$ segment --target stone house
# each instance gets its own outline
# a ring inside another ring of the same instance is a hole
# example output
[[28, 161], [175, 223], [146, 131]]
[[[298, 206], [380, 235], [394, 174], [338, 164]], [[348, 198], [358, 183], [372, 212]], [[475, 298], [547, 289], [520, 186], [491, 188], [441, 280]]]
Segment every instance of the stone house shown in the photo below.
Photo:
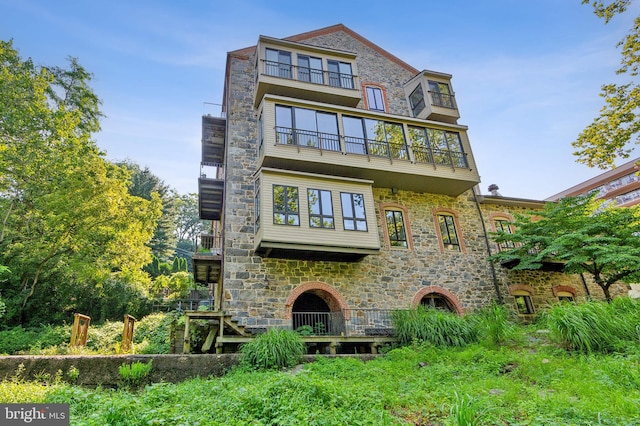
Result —
[[515, 211], [541, 207], [544, 202], [478, 194], [479, 174], [465, 125], [457, 123], [460, 117], [451, 74], [415, 68], [340, 24], [282, 39], [260, 36], [255, 46], [228, 52], [224, 85], [223, 117], [203, 116], [203, 173], [199, 180], [201, 217], [215, 221], [210, 235], [201, 236], [202, 250], [193, 257], [196, 280], [209, 285], [214, 296], [214, 310], [221, 324], [214, 344], [219, 348], [240, 342], [252, 331], [273, 327], [306, 328], [312, 342], [347, 348], [351, 345], [370, 344], [373, 351], [388, 336], [390, 311], [427, 304], [462, 314], [500, 299], [510, 304], [523, 316], [531, 316], [545, 304], [564, 298], [584, 298], [590, 289], [578, 276], [568, 276], [554, 270], [518, 272], [487, 262], [488, 255], [497, 248], [487, 234], [511, 220]]

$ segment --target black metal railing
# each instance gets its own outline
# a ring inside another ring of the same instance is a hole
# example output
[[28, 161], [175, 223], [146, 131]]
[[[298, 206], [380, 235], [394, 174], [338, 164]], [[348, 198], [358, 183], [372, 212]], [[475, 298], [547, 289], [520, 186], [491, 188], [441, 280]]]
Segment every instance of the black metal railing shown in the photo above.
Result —
[[305, 130], [283, 127], [276, 127], [276, 144], [293, 145], [316, 148], [323, 150], [340, 152], [341, 148], [340, 147], [339, 135], [327, 133]]
[[346, 153], [367, 155], [395, 159], [402, 159], [407, 160], [409, 159], [407, 147], [403, 144], [377, 140], [373, 140], [349, 136], [344, 136]]
[[307, 82], [320, 85], [344, 88], [347, 89], [356, 89], [357, 85], [357, 76], [350, 74], [324, 70], [307, 67], [302, 67], [286, 63], [263, 60], [263, 73], [266, 75]]
[[310, 336], [393, 336], [392, 313], [395, 310], [387, 309], [346, 309], [332, 312], [292, 312], [292, 329], [297, 330], [300, 334]]
[[457, 168], [468, 168], [468, 164], [466, 156], [466, 153], [457, 151], [434, 149], [422, 146], [413, 146], [412, 149], [415, 161], [421, 163], [426, 163], [451, 166]]
[[197, 237], [196, 246], [196, 254], [203, 255], [221, 255], [222, 244], [222, 240], [221, 236], [217, 235], [209, 234], [202, 234]]
[[430, 91], [431, 98], [433, 103], [433, 105], [448, 108], [455, 109], [457, 108], [455, 102], [454, 96], [450, 94], [442, 93], [438, 92]]

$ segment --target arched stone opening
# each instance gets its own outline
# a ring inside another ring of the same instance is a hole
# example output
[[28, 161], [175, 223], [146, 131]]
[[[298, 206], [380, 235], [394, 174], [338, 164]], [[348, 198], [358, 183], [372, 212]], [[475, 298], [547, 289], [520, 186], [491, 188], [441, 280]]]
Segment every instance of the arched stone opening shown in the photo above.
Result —
[[345, 332], [345, 322], [348, 318], [349, 312], [342, 296], [333, 288], [324, 283], [313, 282], [301, 285], [290, 294], [286, 304], [286, 317], [292, 319], [292, 329], [311, 335], [339, 335]]
[[424, 305], [445, 310], [461, 315], [465, 312], [458, 298], [450, 291], [444, 288], [437, 286], [429, 286], [422, 289], [416, 293], [413, 299], [412, 306], [416, 307], [420, 305]]

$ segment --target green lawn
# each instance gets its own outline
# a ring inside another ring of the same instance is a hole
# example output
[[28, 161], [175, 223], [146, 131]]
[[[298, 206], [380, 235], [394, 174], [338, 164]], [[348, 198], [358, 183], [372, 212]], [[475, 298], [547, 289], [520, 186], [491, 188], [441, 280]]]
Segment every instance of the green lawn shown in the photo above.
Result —
[[71, 425], [446, 425], [450, 424], [513, 425], [640, 425], [640, 351], [619, 355], [573, 355], [548, 344], [526, 345], [522, 344], [493, 349], [474, 344], [461, 348], [438, 348], [426, 345], [394, 349], [384, 356], [365, 363], [355, 359], [326, 359], [289, 371], [248, 372], [238, 369], [221, 378], [197, 379], [177, 384], [158, 383], [137, 391], [102, 389], [85, 389], [62, 383], [45, 384], [27, 383], [18, 378], [0, 384], [0, 402], [32, 402], [71, 403]]

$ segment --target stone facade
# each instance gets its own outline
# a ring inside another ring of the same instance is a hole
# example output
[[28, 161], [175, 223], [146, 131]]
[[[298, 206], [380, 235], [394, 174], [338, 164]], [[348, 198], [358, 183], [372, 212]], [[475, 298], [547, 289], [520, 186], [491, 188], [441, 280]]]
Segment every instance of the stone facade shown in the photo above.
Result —
[[[254, 181], [258, 166], [258, 119], [253, 103], [256, 52], [249, 48], [229, 53], [225, 106], [227, 117], [227, 134], [225, 168], [223, 291], [222, 309], [230, 313], [242, 325], [252, 327], [290, 326], [292, 302], [302, 293], [310, 292], [324, 299], [332, 310], [351, 309], [386, 309], [409, 308], [420, 302], [421, 296], [436, 292], [448, 300], [453, 309], [461, 313], [480, 308], [501, 297], [509, 304], [516, 303], [509, 290], [514, 285], [529, 286], [532, 300], [537, 309], [556, 300], [553, 287], [563, 286], [573, 288], [578, 299], [586, 298], [586, 290], [579, 277], [550, 272], [526, 271], [510, 271], [498, 265], [492, 267], [487, 260], [489, 253], [485, 231], [492, 231], [492, 218], [517, 212], [519, 208], [478, 204], [471, 189], [456, 197], [373, 186], [376, 209], [366, 215], [376, 215], [381, 249], [379, 254], [367, 256], [356, 262], [278, 258], [257, 255], [254, 251]], [[305, 39], [303, 43], [356, 53], [360, 81], [374, 83], [385, 88], [388, 113], [410, 117], [410, 110], [402, 86], [417, 73], [347, 32], [333, 31]], [[402, 210], [410, 241], [407, 248], [390, 247], [385, 227], [384, 211], [387, 207]], [[455, 217], [461, 244], [461, 251], [445, 250], [442, 245], [437, 220], [438, 212], [444, 212]], [[590, 285], [591, 295], [599, 295], [603, 293]], [[358, 108], [365, 108], [361, 101]]]

